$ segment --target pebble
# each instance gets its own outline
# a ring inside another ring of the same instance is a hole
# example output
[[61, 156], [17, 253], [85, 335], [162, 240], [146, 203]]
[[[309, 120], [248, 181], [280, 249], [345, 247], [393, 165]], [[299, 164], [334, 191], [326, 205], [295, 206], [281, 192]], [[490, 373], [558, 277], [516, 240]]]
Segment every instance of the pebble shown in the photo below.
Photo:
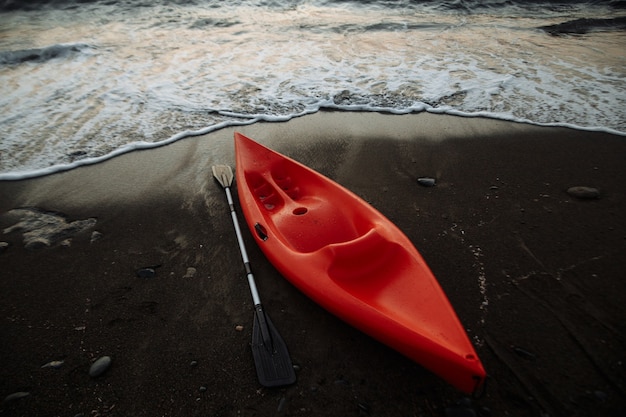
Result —
[[5, 252], [8, 248], [9, 247], [9, 243], [5, 242], [0, 242], [0, 253], [1, 253]]
[[192, 368], [197, 366], [198, 364], [198, 362], [194, 360], [190, 362], [190, 365]]
[[359, 403], [358, 402], [357, 407], [358, 405], [359, 415], [369, 415], [370, 413], [370, 409], [368, 405], [364, 403]]
[[235, 330], [240, 332], [243, 331], [244, 327], [245, 326], [240, 325], [236, 325], [238, 326], [235, 326]]
[[596, 188], [584, 186], [575, 186], [568, 188], [567, 193], [571, 196], [580, 199], [596, 199], [600, 198], [600, 191]]
[[93, 231], [91, 235], [90, 242], [91, 243], [93, 243], [98, 240], [102, 238], [103, 234], [102, 233], [97, 231]]
[[199, 389], [200, 392], [205, 392], [207, 391], [207, 387], [205, 386], [200, 386]]
[[112, 360], [109, 356], [103, 356], [96, 360], [91, 366], [89, 371], [89, 375], [94, 378], [99, 376], [103, 374], [107, 370], [111, 364]]
[[434, 178], [430, 177], [421, 177], [417, 179], [418, 184], [425, 187], [431, 187], [436, 185], [436, 181]]
[[277, 410], [278, 413], [282, 413], [285, 409], [286, 407], [287, 401], [286, 397], [281, 397], [281, 398], [278, 405]]
[[136, 273], [138, 277], [143, 278], [151, 278], [155, 276], [157, 271], [153, 268], [146, 267], [148, 268], [142, 268], [138, 269]]
[[193, 278], [195, 275], [197, 271], [196, 268], [192, 267], [188, 267], [186, 270], [186, 273], [183, 278]]
[[5, 397], [3, 402], [6, 404], [21, 399], [30, 395], [30, 393], [28, 392], [15, 392]]
[[63, 365], [64, 361], [58, 361], [54, 360], [56, 361], [51, 361], [40, 367], [43, 368], [52, 368], [57, 369], [61, 367]]

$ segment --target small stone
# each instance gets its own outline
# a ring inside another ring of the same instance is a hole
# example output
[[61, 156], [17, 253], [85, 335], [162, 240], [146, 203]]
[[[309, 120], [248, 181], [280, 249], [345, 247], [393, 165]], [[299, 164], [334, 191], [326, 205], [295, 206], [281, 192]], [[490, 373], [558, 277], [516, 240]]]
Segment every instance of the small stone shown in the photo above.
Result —
[[143, 278], [153, 278], [156, 274], [156, 270], [153, 268], [147, 267], [145, 268], [140, 268], [136, 273], [138, 277]]
[[370, 413], [370, 409], [368, 405], [364, 403], [359, 403], [358, 402], [357, 407], [358, 405], [359, 415], [369, 415]]
[[61, 367], [63, 365], [64, 361], [55, 361], [57, 360], [46, 363], [45, 365], [41, 366], [41, 368], [52, 368], [57, 369]]
[[30, 393], [28, 392], [15, 392], [5, 397], [3, 403], [7, 404], [21, 399], [26, 397], [30, 395]]
[[195, 276], [197, 269], [193, 267], [188, 267], [186, 270], [186, 275], [185, 273], [184, 278], [192, 278]]
[[417, 179], [418, 184], [425, 187], [431, 187], [436, 185], [436, 181], [434, 178], [430, 177], [421, 177]]
[[243, 331], [244, 327], [245, 326], [240, 325], [236, 325], [238, 326], [235, 326], [235, 330], [240, 332]]
[[94, 378], [99, 376], [103, 374], [107, 370], [111, 364], [112, 360], [109, 356], [103, 356], [95, 361], [91, 366], [89, 371], [89, 375]]
[[596, 188], [584, 186], [575, 186], [568, 188], [567, 193], [571, 196], [580, 199], [596, 199], [600, 198], [600, 191]]
[[199, 392], [205, 392], [207, 391], [207, 387], [205, 386], [200, 386], [199, 388]]
[[198, 363], [198, 362], [194, 360], [195, 361], [191, 361], [190, 363], [190, 367], [197, 367]]
[[103, 234], [102, 233], [97, 231], [93, 231], [91, 235], [90, 242], [91, 243], [93, 243], [98, 240], [102, 238]]
[[278, 405], [277, 410], [278, 413], [282, 413], [285, 409], [287, 404], [287, 400], [286, 397], [281, 397], [281, 398]]
[[9, 247], [9, 243], [5, 242], [0, 242], [0, 253], [1, 253], [5, 252], [8, 248]]
[[301, 369], [300, 365], [296, 364], [293, 364], [292, 366], [294, 370], [294, 371], [299, 372]]

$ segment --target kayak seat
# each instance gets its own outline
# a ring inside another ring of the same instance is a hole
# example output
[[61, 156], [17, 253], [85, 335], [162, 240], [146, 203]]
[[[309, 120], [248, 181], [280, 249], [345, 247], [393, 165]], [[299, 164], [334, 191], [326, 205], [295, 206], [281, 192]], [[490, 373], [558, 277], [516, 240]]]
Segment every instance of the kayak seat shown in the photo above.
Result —
[[312, 196], [302, 196], [297, 202], [289, 201], [285, 202], [283, 209], [279, 211], [275, 211], [268, 215], [275, 226], [273, 232], [281, 237], [284, 243], [300, 253], [310, 253], [332, 245], [355, 240], [360, 235], [359, 230], [352, 220], [348, 221], [342, 217], [342, 212], [329, 202]]
[[333, 256], [328, 271], [328, 275], [334, 283], [357, 299], [370, 305], [381, 313], [393, 318], [396, 322], [410, 328], [414, 325], [418, 312], [415, 306], [424, 306], [423, 294], [418, 289], [418, 283], [415, 278], [415, 261], [410, 254], [401, 244], [387, 239], [379, 233], [377, 229], [373, 228], [366, 234], [352, 241], [328, 246]]
[[396, 270], [407, 265], [407, 252], [398, 243], [385, 239], [375, 227], [365, 234], [352, 241], [330, 245], [329, 249], [332, 253], [332, 259], [328, 271], [330, 277], [344, 287], [355, 286], [361, 291], [374, 291], [379, 287], [390, 285], [387, 278], [397, 276]]

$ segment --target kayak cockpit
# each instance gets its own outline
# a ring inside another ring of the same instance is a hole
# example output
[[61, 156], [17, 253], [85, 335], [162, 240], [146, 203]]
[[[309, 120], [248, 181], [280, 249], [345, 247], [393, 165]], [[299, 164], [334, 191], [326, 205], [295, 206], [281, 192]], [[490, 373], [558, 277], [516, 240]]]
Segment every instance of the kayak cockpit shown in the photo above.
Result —
[[[351, 211], [349, 206], [342, 204], [341, 196], [333, 198], [320, 192], [326, 187], [314, 178], [303, 179], [299, 173], [296, 164], [289, 168], [285, 162], [263, 174], [255, 171], [245, 172], [245, 177], [263, 219], [262, 225], [267, 234], [267, 238], [278, 238], [287, 246], [300, 253], [310, 253], [330, 245], [353, 241], [367, 234], [373, 227], [372, 223], [360, 213]], [[324, 194], [324, 198], [318, 197]]]

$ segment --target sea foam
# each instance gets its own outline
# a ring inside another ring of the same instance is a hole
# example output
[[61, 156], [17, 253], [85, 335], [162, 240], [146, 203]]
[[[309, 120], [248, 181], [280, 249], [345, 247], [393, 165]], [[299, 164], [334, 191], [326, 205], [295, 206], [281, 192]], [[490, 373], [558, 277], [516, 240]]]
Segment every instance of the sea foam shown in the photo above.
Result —
[[470, 14], [464, 11], [442, 12], [438, 5], [408, 2], [405, 6], [388, 7], [384, 1], [364, 4], [328, 1], [286, 3], [282, 6], [263, 6], [246, 1], [225, 4], [208, 1], [183, 6], [156, 2], [148, 8], [100, 1], [82, 5], [71, 12], [53, 8], [0, 14], [5, 36], [0, 41], [0, 128], [0, 180], [42, 175], [97, 162], [128, 151], [164, 145], [188, 136], [201, 134], [227, 126], [265, 121], [282, 121], [326, 108], [353, 111], [379, 111], [402, 114], [424, 111], [469, 116], [480, 116], [552, 126], [564, 126], [623, 134], [626, 130], [626, 96], [623, 31], [605, 31], [576, 36], [553, 36], [539, 28], [578, 19], [593, 13], [605, 19], [607, 10], [586, 8], [522, 13], [518, 7]]

